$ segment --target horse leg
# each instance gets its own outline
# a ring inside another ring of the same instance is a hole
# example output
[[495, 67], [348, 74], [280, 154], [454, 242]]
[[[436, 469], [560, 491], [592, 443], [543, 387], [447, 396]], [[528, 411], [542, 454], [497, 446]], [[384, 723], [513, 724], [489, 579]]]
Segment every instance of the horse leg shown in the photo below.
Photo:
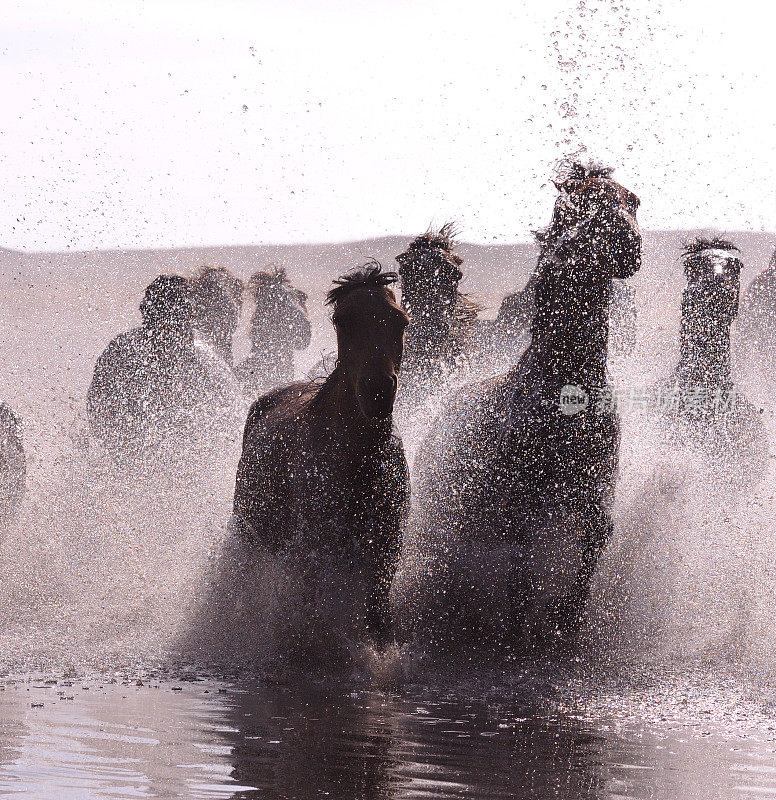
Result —
[[599, 510], [595, 515], [595, 520], [591, 523], [590, 530], [585, 542], [582, 563], [569, 593], [556, 604], [552, 610], [550, 622], [552, 629], [556, 630], [561, 639], [565, 640], [578, 634], [585, 620], [586, 606], [593, 576], [600, 556], [613, 531], [613, 524], [609, 515]]
[[387, 644], [392, 632], [392, 623], [389, 598], [391, 585], [396, 566], [396, 559], [392, 553], [378, 552], [370, 552], [366, 559], [365, 579], [367, 584], [365, 600], [365, 628], [367, 636], [380, 644]]

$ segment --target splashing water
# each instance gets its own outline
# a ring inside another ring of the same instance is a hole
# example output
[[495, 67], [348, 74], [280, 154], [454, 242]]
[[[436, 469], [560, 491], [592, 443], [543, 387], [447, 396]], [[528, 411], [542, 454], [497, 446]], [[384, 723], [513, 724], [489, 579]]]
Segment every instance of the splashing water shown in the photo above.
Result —
[[[3, 673], [43, 673], [58, 684], [7, 684], [1, 700], [8, 723], [3, 734], [15, 756], [0, 772], [0, 793], [25, 781], [42, 787], [37, 796], [46, 797], [65, 740], [54, 738], [46, 759], [33, 748], [34, 737], [74, 724], [67, 703], [78, 709], [77, 739], [91, 749], [104, 731], [124, 737], [124, 725], [147, 726], [149, 738], [170, 743], [169, 726], [191, 725], [193, 740], [209, 748], [211, 788], [202, 788], [201, 772], [163, 773], [158, 796], [240, 796], [238, 786], [259, 786], [269, 796], [302, 767], [298, 754], [310, 748], [289, 727], [325, 740], [326, 722], [341, 714], [341, 729], [322, 758], [342, 764], [342, 775], [353, 777], [378, 736], [389, 742], [386, 758], [399, 772], [375, 773], [375, 797], [424, 785], [432, 796], [498, 796], [513, 779], [494, 766], [489, 783], [469, 749], [453, 747], [453, 733], [484, 743], [477, 756], [492, 765], [529, 741], [533, 782], [522, 787], [552, 796], [585, 796], [547, 788], [558, 774], [583, 761], [592, 781], [629, 797], [676, 773], [658, 757], [667, 738], [687, 775], [723, 751], [725, 741], [746, 741], [748, 750], [736, 762], [714, 761], [719, 786], [730, 786], [726, 771], [769, 760], [774, 716], [771, 693], [773, 620], [776, 474], [772, 468], [757, 486], [746, 491], [720, 480], [691, 452], [668, 449], [649, 415], [635, 410], [624, 413], [620, 478], [615, 509], [615, 534], [600, 562], [590, 603], [590, 618], [578, 662], [534, 661], [497, 674], [481, 669], [429, 668], [415, 652], [356, 653], [357, 673], [382, 686], [403, 685], [402, 700], [352, 694], [356, 679], [323, 682], [324, 699], [290, 701], [278, 712], [284, 696], [248, 685], [221, 703], [217, 684], [201, 681], [177, 695], [163, 676], [198, 673], [191, 633], [214, 640], [224, 674], [242, 667], [224, 631], [196, 627], [210, 568], [225, 539], [238, 447], [225, 445], [221, 458], [180, 465], [152, 481], [134, 482], [110, 469], [98, 454], [84, 450], [79, 412], [95, 356], [116, 331], [132, 325], [133, 298], [119, 294], [119, 282], [106, 275], [102, 284], [85, 293], [60, 279], [49, 295], [45, 275], [30, 296], [46, 326], [20, 320], [3, 354], [9, 401], [24, 419], [31, 480], [20, 518], [3, 542], [0, 569], [0, 667]], [[631, 355], [611, 361], [615, 384], [642, 388], [668, 372], [677, 358], [681, 274], [674, 265], [675, 237], [649, 235], [645, 239], [645, 264], [637, 280], [638, 342]], [[271, 570], [263, 570], [256, 597], [257, 630], [248, 647], [260, 666], [268, 660], [282, 615], [273, 618], [272, 592], [293, 589]], [[511, 284], [511, 252], [477, 257], [473, 250], [471, 291], [494, 309]], [[764, 408], [771, 445], [776, 441], [773, 410], [764, 377], [752, 372], [738, 387]], [[762, 238], [744, 236], [745, 286], [770, 247]], [[431, 412], [399, 421], [411, 452], [422, 437]], [[654, 770], [643, 782], [618, 783], [615, 765], [627, 762]], [[418, 743], [427, 745], [435, 779], [403, 758]], [[93, 785], [112, 786], [98, 762], [83, 767]], [[20, 704], [45, 703], [28, 723], [18, 723]], [[706, 784], [684, 792], [687, 797], [716, 797]], [[329, 280], [321, 275], [309, 294], [321, 298]], [[599, 758], [588, 759], [591, 740], [607, 767], [602, 777]], [[562, 737], [565, 756], [547, 746]], [[151, 691], [163, 692], [164, 701], [142, 699]], [[326, 335], [326, 320], [320, 317], [316, 337]], [[315, 784], [334, 786], [319, 771]], [[450, 706], [437, 708], [440, 695], [450, 697]], [[268, 771], [283, 763], [286, 777]], [[100, 325], [85, 327], [82, 320], [93, 317]], [[23, 770], [32, 759], [40, 772]], [[253, 753], [245, 763], [234, 752]], [[407, 679], [423, 683], [409, 690]], [[181, 751], [181, 763], [195, 763]]]

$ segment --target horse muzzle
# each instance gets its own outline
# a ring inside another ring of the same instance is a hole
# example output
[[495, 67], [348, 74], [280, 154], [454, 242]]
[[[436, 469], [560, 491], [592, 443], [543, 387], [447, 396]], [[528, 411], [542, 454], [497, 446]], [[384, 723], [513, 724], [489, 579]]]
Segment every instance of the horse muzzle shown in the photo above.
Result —
[[360, 377], [357, 386], [357, 394], [359, 406], [367, 418], [377, 420], [389, 418], [392, 414], [397, 390], [397, 377], [395, 372], [380, 372]]

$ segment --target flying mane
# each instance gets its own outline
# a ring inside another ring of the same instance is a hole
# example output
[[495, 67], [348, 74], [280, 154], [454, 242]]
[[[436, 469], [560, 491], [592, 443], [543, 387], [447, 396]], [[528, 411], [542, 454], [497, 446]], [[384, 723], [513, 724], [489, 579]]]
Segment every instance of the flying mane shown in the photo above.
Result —
[[[430, 229], [413, 239], [405, 251], [395, 259], [400, 263], [399, 273], [404, 295], [403, 304], [415, 318], [407, 340], [407, 351], [429, 366], [453, 359], [467, 350], [477, 324], [481, 307], [460, 290], [458, 285], [463, 276], [460, 267], [464, 260], [454, 252], [457, 243], [457, 229], [455, 223], [447, 222], [437, 230]], [[427, 303], [435, 303], [438, 299], [436, 291], [455, 292], [446, 295], [445, 302], [448, 306], [444, 321], [426, 317], [424, 310]], [[411, 284], [425, 287], [410, 300], [408, 288]]]
[[[325, 304], [335, 308], [340, 301], [357, 289], [389, 287], [399, 280], [398, 274], [393, 271], [383, 272], [381, 264], [377, 260], [374, 259], [362, 266], [352, 270], [334, 281], [334, 287], [327, 292]], [[389, 294], [393, 297], [393, 291], [388, 289]]]

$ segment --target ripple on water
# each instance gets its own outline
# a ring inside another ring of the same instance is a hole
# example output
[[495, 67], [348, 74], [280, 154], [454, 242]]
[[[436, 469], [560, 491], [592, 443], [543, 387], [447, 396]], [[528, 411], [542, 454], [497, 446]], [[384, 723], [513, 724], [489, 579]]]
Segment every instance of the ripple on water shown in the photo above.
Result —
[[689, 800], [776, 796], [776, 721], [763, 697], [749, 692], [744, 685], [695, 677], [682, 683], [674, 677], [670, 685], [659, 681], [638, 691], [633, 685], [564, 685], [552, 701], [510, 690], [410, 688], [400, 696], [337, 686], [264, 688], [210, 681], [123, 683], [93, 681], [73, 686], [26, 681], [8, 682], [0, 695], [0, 796], [90, 800], [94, 798], [353, 798], [564, 798], [657, 798]]

